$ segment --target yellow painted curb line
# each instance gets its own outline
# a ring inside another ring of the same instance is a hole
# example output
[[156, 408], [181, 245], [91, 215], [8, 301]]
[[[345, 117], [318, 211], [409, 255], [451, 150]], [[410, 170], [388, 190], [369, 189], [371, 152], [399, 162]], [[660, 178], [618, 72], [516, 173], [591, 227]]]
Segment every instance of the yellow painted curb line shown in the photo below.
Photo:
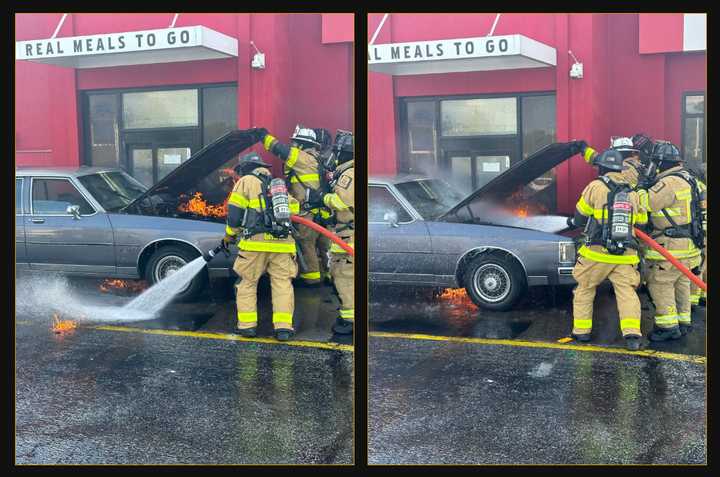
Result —
[[101, 325], [97, 326], [91, 326], [87, 328], [105, 331], [113, 331], [130, 332], [170, 336], [179, 336], [208, 339], [239, 341], [250, 343], [260, 343], [314, 348], [327, 349], [350, 352], [354, 352], [354, 347], [350, 345], [326, 342], [300, 341], [290, 341], [282, 342], [272, 338], [248, 338], [232, 334], [173, 330], [155, 329], [147, 329], [130, 327], [107, 325]]
[[394, 338], [437, 341], [513, 346], [520, 347], [555, 349], [561, 349], [579, 351], [597, 352], [650, 357], [679, 361], [683, 361], [706, 365], [706, 356], [687, 355], [651, 350], [645, 350], [633, 351], [617, 348], [602, 347], [590, 345], [564, 344], [558, 343], [497, 339], [441, 336], [421, 334], [413, 334], [378, 332], [370, 332], [368, 336], [383, 338]]

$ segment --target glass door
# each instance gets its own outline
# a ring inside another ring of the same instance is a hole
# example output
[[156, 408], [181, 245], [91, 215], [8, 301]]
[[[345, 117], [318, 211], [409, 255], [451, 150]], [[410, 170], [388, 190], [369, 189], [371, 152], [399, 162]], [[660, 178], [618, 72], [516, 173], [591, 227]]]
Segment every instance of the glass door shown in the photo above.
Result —
[[125, 149], [127, 153], [127, 169], [130, 174], [145, 185], [150, 187], [158, 182], [183, 163], [187, 161], [193, 153], [199, 151], [199, 139], [195, 133], [177, 131], [149, 131], [128, 133], [124, 134]]
[[495, 177], [508, 169], [512, 163], [512, 154], [508, 151], [486, 150], [481, 151], [475, 150], [445, 150], [444, 154], [442, 171], [443, 178], [461, 193], [467, 195], [482, 187]]

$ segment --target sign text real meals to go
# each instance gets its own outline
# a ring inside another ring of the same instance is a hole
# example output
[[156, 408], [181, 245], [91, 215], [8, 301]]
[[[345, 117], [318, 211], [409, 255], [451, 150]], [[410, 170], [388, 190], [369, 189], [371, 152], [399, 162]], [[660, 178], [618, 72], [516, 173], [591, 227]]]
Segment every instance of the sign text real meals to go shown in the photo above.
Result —
[[32, 59], [127, 52], [154, 50], [181, 47], [196, 46], [198, 42], [198, 34], [197, 27], [187, 27], [183, 28], [176, 28], [95, 35], [71, 37], [16, 42], [16, 60]]
[[515, 35], [454, 39], [431, 41], [370, 45], [368, 49], [369, 55], [369, 63], [387, 63], [450, 59], [473, 58], [492, 56], [514, 55], [519, 53]]

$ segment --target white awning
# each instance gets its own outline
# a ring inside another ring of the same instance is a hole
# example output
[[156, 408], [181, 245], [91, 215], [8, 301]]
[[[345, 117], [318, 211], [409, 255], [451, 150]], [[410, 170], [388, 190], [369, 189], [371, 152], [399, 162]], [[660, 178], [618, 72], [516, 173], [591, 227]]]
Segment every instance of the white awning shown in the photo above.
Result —
[[556, 65], [556, 50], [552, 47], [522, 35], [511, 35], [415, 42], [369, 45], [368, 50], [368, 67], [370, 71], [399, 75], [407, 75], [441, 73], [515, 69], [549, 67]]
[[76, 68], [91, 68], [204, 60], [237, 57], [238, 47], [236, 39], [203, 26], [184, 27], [128, 32], [23, 41], [16, 42], [16, 59]]

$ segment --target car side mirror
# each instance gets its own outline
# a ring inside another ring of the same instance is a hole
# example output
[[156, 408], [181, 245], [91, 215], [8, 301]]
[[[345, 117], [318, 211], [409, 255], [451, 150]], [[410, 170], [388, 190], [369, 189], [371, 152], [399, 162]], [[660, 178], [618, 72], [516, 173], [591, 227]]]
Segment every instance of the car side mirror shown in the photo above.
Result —
[[384, 221], [388, 222], [390, 226], [395, 228], [399, 227], [398, 222], [398, 217], [396, 212], [392, 211], [384, 213]]
[[70, 215], [72, 215], [75, 220], [79, 220], [80, 218], [80, 206], [76, 205], [71, 205], [66, 208], [66, 213]]

